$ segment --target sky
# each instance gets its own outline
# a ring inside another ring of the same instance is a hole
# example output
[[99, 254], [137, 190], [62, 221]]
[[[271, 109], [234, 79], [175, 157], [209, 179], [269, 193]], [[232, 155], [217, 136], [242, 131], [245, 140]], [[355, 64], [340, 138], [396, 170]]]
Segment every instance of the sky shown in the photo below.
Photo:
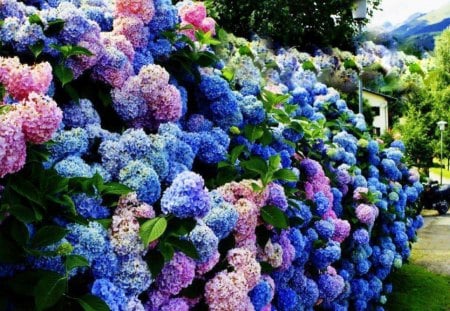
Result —
[[445, 4], [450, 2], [450, 0], [382, 0], [381, 7], [382, 11], [376, 11], [370, 22], [369, 26], [376, 26], [381, 25], [387, 21], [391, 22], [394, 25], [401, 23], [413, 14], [418, 12], [423, 13], [429, 12], [442, 6]]

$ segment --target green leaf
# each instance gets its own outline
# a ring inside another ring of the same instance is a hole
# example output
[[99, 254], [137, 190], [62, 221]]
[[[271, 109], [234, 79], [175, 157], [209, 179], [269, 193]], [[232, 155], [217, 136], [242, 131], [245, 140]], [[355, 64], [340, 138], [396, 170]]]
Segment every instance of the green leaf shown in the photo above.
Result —
[[232, 81], [233, 79], [235, 74], [235, 70], [232, 68], [228, 67], [224, 67], [222, 70], [222, 76], [228, 81]]
[[8, 282], [8, 287], [11, 288], [13, 292], [20, 295], [29, 296], [34, 296], [34, 289], [41, 278], [47, 274], [47, 272], [43, 270], [35, 270], [31, 271], [22, 272], [15, 274]]
[[49, 45], [54, 49], [57, 50], [62, 53], [63, 57], [66, 59], [72, 56], [82, 56], [80, 55], [89, 56], [93, 56], [94, 54], [87, 49], [81, 46], [73, 45], [64, 45], [62, 46], [54, 44]]
[[82, 307], [84, 311], [110, 311], [110, 309], [106, 303], [103, 300], [96, 296], [89, 294], [87, 294], [77, 299], [78, 302]]
[[52, 306], [55, 305], [66, 291], [67, 289], [67, 278], [57, 273], [53, 272], [47, 272], [43, 278], [39, 281], [34, 291], [36, 310], [43, 310]]
[[48, 27], [44, 30], [44, 34], [47, 36], [57, 35], [60, 31], [61, 32], [64, 27], [65, 21], [61, 19], [56, 19], [47, 23]]
[[305, 70], [309, 70], [315, 72], [316, 72], [316, 68], [313, 62], [311, 61], [307, 61], [302, 64], [302, 68]]
[[239, 145], [235, 147], [234, 147], [230, 153], [230, 163], [233, 164], [237, 161], [239, 157], [245, 149], [246, 148], [245, 145]]
[[175, 237], [171, 237], [166, 241], [175, 248], [182, 252], [188, 256], [194, 259], [199, 259], [199, 255], [193, 243], [187, 240], [183, 240]]
[[66, 236], [69, 231], [68, 230], [58, 226], [44, 226], [36, 232], [30, 244], [34, 247], [41, 247], [53, 244], [59, 241]]
[[220, 29], [217, 32], [217, 36], [219, 40], [223, 42], [227, 41], [228, 37], [228, 33], [222, 28], [218, 28]]
[[357, 65], [354, 60], [350, 59], [348, 59], [344, 61], [344, 68], [347, 69], [356, 69], [358, 68]]
[[68, 68], [61, 64], [59, 64], [54, 66], [54, 73], [63, 86], [70, 82], [74, 79], [74, 76], [72, 70], [69, 68]]
[[122, 184], [114, 182], [110, 182], [100, 186], [98, 190], [101, 192], [102, 196], [107, 195], [122, 195], [127, 194], [133, 191], [132, 189]]
[[0, 263], [15, 263], [20, 259], [22, 252], [22, 250], [17, 246], [18, 245], [6, 237], [2, 235], [0, 235]]
[[271, 171], [275, 171], [279, 168], [281, 163], [281, 159], [280, 155], [276, 154], [278, 155], [274, 155], [269, 158], [269, 170]]
[[75, 205], [72, 199], [69, 195], [65, 194], [60, 197], [59, 197], [56, 195], [48, 196], [49, 199], [53, 202], [64, 207], [67, 207], [71, 215], [77, 215], [77, 213]]
[[244, 45], [239, 48], [239, 52], [242, 56], [246, 55], [252, 57], [250, 58], [254, 58], [254, 56], [251, 50], [248, 46]]
[[244, 134], [246, 138], [253, 142], [260, 138], [264, 135], [264, 129], [259, 126], [250, 125], [246, 125], [244, 128]]
[[109, 229], [112, 223], [112, 219], [106, 218], [108, 219], [96, 219], [96, 221], [102, 225], [105, 229]]
[[40, 40], [34, 44], [28, 47], [33, 54], [35, 58], [39, 58], [37, 57], [42, 53], [44, 46], [44, 41], [42, 40]]
[[172, 245], [171, 245], [167, 243], [160, 243], [158, 247], [158, 248], [160, 251], [166, 262], [171, 260], [173, 258], [175, 251]]
[[240, 162], [241, 167], [242, 167], [247, 170], [257, 173], [263, 176], [267, 173], [268, 169], [266, 161], [258, 157], [254, 157], [249, 160]]
[[35, 212], [32, 207], [28, 207], [24, 205], [15, 203], [11, 205], [9, 211], [10, 215], [11, 214], [19, 220], [25, 223], [30, 223], [35, 221], [39, 219], [36, 216]]
[[43, 206], [41, 194], [38, 188], [31, 183], [30, 181], [20, 177], [19, 177], [13, 181], [10, 185], [13, 190], [20, 195], [37, 204], [40, 206]]
[[287, 216], [285, 215], [283, 211], [278, 208], [277, 207], [268, 205], [268, 206], [263, 207], [261, 210], [261, 216], [265, 222], [272, 225], [277, 228], [281, 229], [285, 229], [288, 228], [289, 224]]
[[147, 221], [143, 224], [141, 225], [139, 233], [142, 240], [146, 248], [151, 242], [152, 242], [159, 238], [165, 231], [167, 227], [167, 221], [165, 218], [161, 217], [157, 217]]
[[9, 229], [11, 237], [21, 246], [25, 246], [29, 239], [29, 232], [27, 228], [24, 223], [20, 222], [21, 221], [13, 220], [9, 225]]
[[42, 28], [44, 25], [39, 15], [37, 14], [33, 14], [28, 17], [28, 20], [31, 25], [32, 24], [37, 24], [41, 26]]
[[66, 256], [65, 263], [66, 271], [70, 271], [78, 267], [89, 267], [90, 265], [88, 261], [85, 257], [79, 255], [73, 254]]
[[265, 146], [269, 145], [273, 141], [273, 137], [272, 132], [268, 129], [264, 129], [264, 133], [260, 140], [261, 144], [263, 144]]
[[182, 219], [176, 218], [174, 218], [169, 221], [167, 232], [166, 230], [167, 235], [178, 237], [186, 235], [193, 230], [197, 223], [195, 219], [191, 218]]
[[288, 169], [280, 169], [273, 174], [273, 179], [283, 180], [286, 181], [290, 182], [294, 182], [298, 181], [298, 177], [297, 176], [292, 170]]
[[196, 61], [197, 64], [202, 67], [208, 67], [215, 64], [219, 59], [218, 58], [216, 55], [210, 52], [203, 51], [198, 53], [198, 57]]

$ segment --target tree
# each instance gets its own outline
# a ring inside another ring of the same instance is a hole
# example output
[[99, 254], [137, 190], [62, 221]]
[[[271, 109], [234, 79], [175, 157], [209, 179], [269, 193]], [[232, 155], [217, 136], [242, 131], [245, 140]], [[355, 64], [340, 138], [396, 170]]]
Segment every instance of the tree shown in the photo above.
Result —
[[[304, 49], [316, 46], [322, 47], [329, 45], [349, 49], [353, 49], [352, 39], [358, 30], [352, 16], [351, 9], [354, 0], [334, 0], [326, 1], [304, 0], [300, 1], [278, 0], [205, 0], [211, 15], [217, 20], [222, 27], [240, 36], [248, 37], [253, 33], [270, 37], [286, 45], [293, 46], [299, 46]], [[369, 16], [379, 6], [380, 0], [369, 0]]]

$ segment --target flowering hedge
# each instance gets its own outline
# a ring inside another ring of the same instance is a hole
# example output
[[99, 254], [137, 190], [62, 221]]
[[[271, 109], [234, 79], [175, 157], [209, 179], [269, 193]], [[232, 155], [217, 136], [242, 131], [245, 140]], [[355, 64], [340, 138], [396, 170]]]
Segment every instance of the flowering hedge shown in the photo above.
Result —
[[392, 289], [388, 275], [406, 261], [422, 220], [413, 207], [422, 188], [417, 173], [402, 162], [404, 146], [399, 140], [387, 146], [369, 136], [363, 117], [353, 113], [335, 90], [321, 83], [295, 50], [272, 51], [263, 41], [233, 40], [208, 17], [203, 4], [184, 1], [174, 6], [169, 0], [101, 1], [34, 1], [32, 6], [13, 0], [0, 0], [0, 67], [3, 102], [0, 106], [0, 229], [0, 301], [10, 309], [82, 308], [86, 310], [304, 310], [381, 309]]

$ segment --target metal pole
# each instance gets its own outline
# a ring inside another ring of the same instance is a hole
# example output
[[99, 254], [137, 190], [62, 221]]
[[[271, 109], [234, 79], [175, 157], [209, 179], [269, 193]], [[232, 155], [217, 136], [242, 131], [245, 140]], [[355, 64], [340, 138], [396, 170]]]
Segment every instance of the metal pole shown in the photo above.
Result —
[[[358, 76], [358, 108], [359, 114], [363, 114], [363, 105], [362, 86], [363, 88], [361, 73]], [[359, 33], [358, 43], [360, 43], [362, 31], [362, 21], [358, 21], [358, 25]], [[358, 50], [358, 47], [357, 48]]]
[[441, 130], [441, 153], [440, 158], [441, 156], [440, 167], [441, 167], [440, 174], [440, 183], [442, 186], [443, 172], [443, 130]]

